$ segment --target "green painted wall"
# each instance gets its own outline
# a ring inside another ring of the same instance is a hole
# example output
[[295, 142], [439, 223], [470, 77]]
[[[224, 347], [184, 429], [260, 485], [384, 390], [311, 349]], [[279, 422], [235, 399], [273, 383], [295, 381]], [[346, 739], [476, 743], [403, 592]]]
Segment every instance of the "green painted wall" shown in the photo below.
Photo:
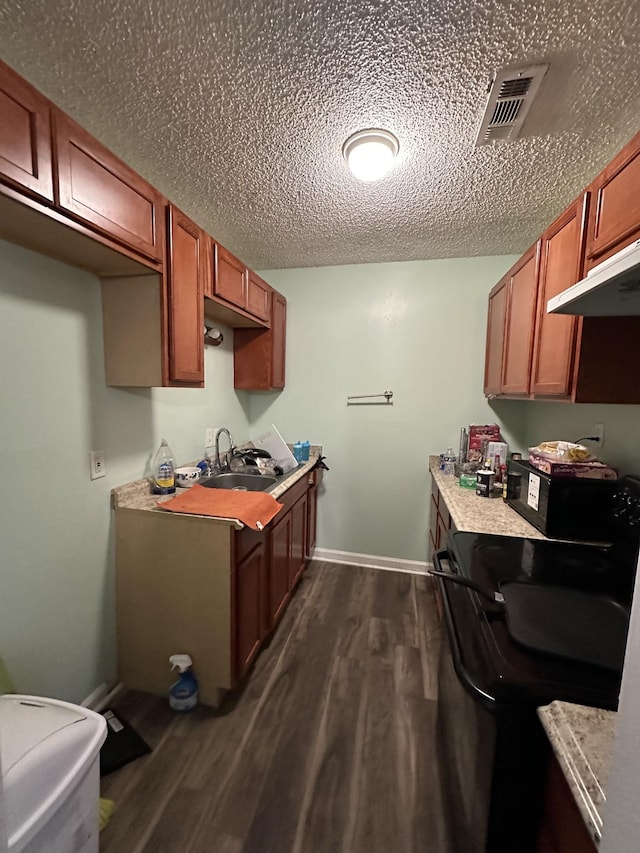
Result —
[[[591, 433], [595, 423], [605, 423], [605, 443], [601, 450], [594, 444], [585, 443], [602, 459], [619, 468], [621, 473], [632, 473], [640, 476], [640, 406], [624, 405], [594, 405], [590, 404], [568, 405], [560, 403], [540, 402], [526, 403], [527, 409], [526, 433], [527, 445], [535, 445], [541, 441], [561, 439], [573, 441]], [[634, 367], [630, 365], [629, 370], [633, 372]]]
[[[0, 568], [0, 651], [19, 690], [78, 701], [115, 674], [113, 595], [114, 586], [109, 499], [110, 488], [143, 477], [162, 436], [166, 437], [180, 465], [203, 455], [205, 427], [227, 425], [240, 439], [248, 435], [247, 398], [232, 391], [232, 334], [226, 334], [223, 346], [206, 350], [206, 389], [112, 389], [104, 385], [100, 286], [94, 276], [0, 241], [0, 389], [2, 400], [0, 463], [4, 482], [0, 502], [0, 531], [3, 553]], [[90, 449], [103, 449], [106, 454], [107, 478], [90, 482], [88, 455]]]
[[[504, 256], [498, 257], [268, 271], [263, 276], [288, 298], [288, 349], [286, 389], [280, 394], [253, 395], [251, 402], [252, 436], [274, 422], [287, 440], [306, 439], [323, 444], [330, 468], [319, 508], [319, 546], [330, 549], [415, 560], [426, 560], [428, 504], [427, 456], [457, 445], [461, 425], [500, 419], [513, 446], [522, 446], [524, 404], [515, 401], [489, 406], [482, 393], [488, 291], [516, 259]], [[394, 391], [393, 406], [346, 406], [348, 395], [378, 393], [387, 389]]]
[[[287, 388], [280, 394], [246, 394], [233, 391], [232, 334], [226, 329], [224, 345], [206, 350], [206, 389], [112, 389], [104, 385], [99, 281], [92, 275], [0, 241], [0, 389], [3, 401], [0, 456], [5, 481], [0, 508], [3, 559], [0, 568], [0, 651], [20, 691], [79, 701], [115, 673], [114, 579], [109, 489], [144, 476], [161, 437], [166, 437], [180, 464], [202, 455], [205, 427], [227, 425], [239, 442], [276, 423], [287, 440], [306, 438], [323, 444], [331, 467], [319, 507], [319, 544], [324, 548], [419, 560], [425, 559], [428, 497], [427, 455], [457, 441], [459, 425], [499, 417], [512, 440], [524, 434], [524, 404], [506, 403], [491, 409], [481, 395], [487, 291], [515, 259], [504, 257], [278, 271], [265, 275], [289, 300]], [[388, 387], [394, 391], [394, 406], [346, 407], [346, 395], [379, 392]], [[95, 448], [106, 452], [107, 478], [91, 482], [88, 473], [88, 452]]]

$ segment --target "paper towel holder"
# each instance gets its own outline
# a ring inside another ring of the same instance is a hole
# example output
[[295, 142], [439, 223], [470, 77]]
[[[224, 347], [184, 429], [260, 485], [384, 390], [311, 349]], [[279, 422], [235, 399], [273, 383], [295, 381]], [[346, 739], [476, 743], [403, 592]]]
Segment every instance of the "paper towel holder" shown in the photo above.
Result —
[[208, 345], [219, 346], [223, 342], [224, 338], [222, 331], [215, 327], [209, 327], [205, 325], [204, 328], [204, 343]]

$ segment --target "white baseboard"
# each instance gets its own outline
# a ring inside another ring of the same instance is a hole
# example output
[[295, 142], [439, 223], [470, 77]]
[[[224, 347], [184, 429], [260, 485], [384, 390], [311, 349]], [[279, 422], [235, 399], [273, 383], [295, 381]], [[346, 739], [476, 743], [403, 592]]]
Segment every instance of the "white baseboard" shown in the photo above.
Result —
[[382, 556], [341, 551], [315, 547], [311, 560], [320, 560], [333, 563], [373, 568], [382, 570], [402, 572], [417, 574], [426, 574], [430, 565], [426, 562], [386, 557]]
[[119, 682], [110, 689], [104, 681], [82, 701], [81, 706], [98, 712], [107, 707], [111, 703], [113, 699], [122, 689], [123, 685]]

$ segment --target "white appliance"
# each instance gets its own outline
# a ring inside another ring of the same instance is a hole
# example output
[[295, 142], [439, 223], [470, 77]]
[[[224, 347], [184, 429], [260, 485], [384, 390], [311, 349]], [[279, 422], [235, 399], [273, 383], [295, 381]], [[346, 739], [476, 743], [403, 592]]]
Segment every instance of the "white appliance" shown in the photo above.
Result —
[[547, 312], [586, 316], [640, 316], [640, 240], [637, 240], [589, 271], [586, 277], [549, 300], [547, 304]]
[[9, 853], [99, 853], [99, 750], [106, 737], [106, 722], [103, 716], [88, 709], [54, 699], [9, 694], [0, 696], [0, 755]]
[[271, 456], [282, 469], [284, 474], [296, 468], [298, 463], [277, 428], [272, 424], [270, 430], [263, 434], [253, 441], [255, 447], [264, 449], [269, 452]]

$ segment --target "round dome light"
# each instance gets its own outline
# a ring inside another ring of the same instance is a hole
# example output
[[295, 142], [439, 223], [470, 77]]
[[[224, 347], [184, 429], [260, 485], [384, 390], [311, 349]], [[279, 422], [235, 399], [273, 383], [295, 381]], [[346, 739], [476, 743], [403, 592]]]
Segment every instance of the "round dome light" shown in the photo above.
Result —
[[359, 180], [370, 182], [379, 180], [389, 172], [399, 149], [399, 144], [397, 138], [389, 132], [381, 129], [370, 129], [357, 132], [347, 139], [343, 146], [343, 155], [354, 177]]

